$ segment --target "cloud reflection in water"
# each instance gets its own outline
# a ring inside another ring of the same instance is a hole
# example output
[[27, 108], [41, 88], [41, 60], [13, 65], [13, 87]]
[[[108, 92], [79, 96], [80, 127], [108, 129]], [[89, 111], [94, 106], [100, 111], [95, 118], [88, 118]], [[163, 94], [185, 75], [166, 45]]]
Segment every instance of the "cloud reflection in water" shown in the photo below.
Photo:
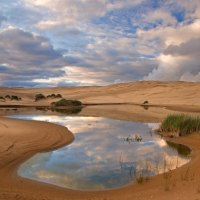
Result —
[[[11, 117], [44, 121], [60, 124], [69, 128], [75, 135], [75, 140], [72, 144], [51, 152], [38, 154], [27, 161], [20, 167], [19, 172], [21, 176], [57, 185], [68, 188], [88, 190], [92, 190], [119, 187], [127, 184], [135, 179], [131, 170], [139, 171], [143, 170], [148, 175], [153, 175], [164, 172], [164, 162], [168, 163], [168, 168], [173, 169], [188, 162], [188, 158], [179, 155], [175, 149], [167, 145], [167, 143], [157, 135], [151, 132], [152, 128], [155, 127], [155, 124], [148, 124], [115, 120], [97, 117], [85, 117], [53, 116], [18, 115]], [[133, 142], [129, 143], [124, 141], [123, 138], [130, 135], [134, 136], [136, 134], [142, 135], [142, 142]]]

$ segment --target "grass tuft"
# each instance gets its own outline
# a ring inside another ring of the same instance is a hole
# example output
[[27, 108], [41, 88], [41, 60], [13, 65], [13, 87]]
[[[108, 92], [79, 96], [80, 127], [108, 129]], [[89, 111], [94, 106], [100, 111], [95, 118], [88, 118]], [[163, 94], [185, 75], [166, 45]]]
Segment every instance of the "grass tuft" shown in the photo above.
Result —
[[168, 132], [175, 133], [179, 135], [185, 135], [190, 134], [196, 132], [200, 132], [200, 118], [198, 115], [197, 117], [184, 114], [173, 114], [168, 116], [163, 120], [163, 121], [160, 127], [160, 131], [163, 132]]

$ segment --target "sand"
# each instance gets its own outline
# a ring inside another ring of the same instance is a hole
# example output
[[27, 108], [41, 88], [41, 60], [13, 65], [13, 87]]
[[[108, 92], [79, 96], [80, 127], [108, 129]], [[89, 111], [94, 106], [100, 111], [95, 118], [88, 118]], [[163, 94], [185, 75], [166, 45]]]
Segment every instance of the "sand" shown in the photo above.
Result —
[[150, 105], [165, 106], [176, 106], [174, 107], [185, 106], [194, 107], [200, 110], [200, 105], [199, 101], [200, 97], [200, 83], [176, 82], [166, 82], [146, 81], [141, 82], [137, 82], [118, 84], [108, 86], [100, 87], [68, 87], [46, 88], [0, 88], [0, 96], [11, 95], [17, 95], [22, 97], [22, 101], [11, 101], [7, 100], [6, 102], [0, 101], [0, 105], [12, 105], [43, 106], [48, 105], [56, 99], [43, 100], [35, 102], [34, 100], [35, 94], [41, 93], [45, 95], [48, 95], [53, 93], [57, 94], [61, 94], [64, 98], [71, 99], [76, 99], [80, 100], [84, 103], [89, 104], [128, 103], [135, 104], [141, 104], [145, 101], [148, 101]]
[[[195, 200], [200, 199], [200, 135], [196, 134], [170, 140], [189, 146], [192, 150], [191, 161], [182, 167], [168, 173], [165, 177], [162, 175], [155, 176], [141, 184], [135, 183], [118, 189], [95, 192], [86, 192], [60, 188], [55, 186], [34, 181], [17, 176], [17, 170], [20, 164], [38, 152], [50, 151], [73, 142], [73, 134], [65, 127], [44, 122], [28, 121], [24, 120], [10, 119], [0, 116], [0, 199], [5, 200], [19, 199], [20, 200], [26, 199], [35, 200], [92, 200], [131, 200], [135, 199], [142, 200], [151, 199], [160, 200], [178, 199], [183, 200], [190, 199]], [[0, 88], [1, 93], [10, 93], [21, 94], [23, 99], [20, 103], [16, 102], [1, 102], [5, 105], [10, 104], [19, 104], [30, 105], [35, 104], [32, 99], [34, 92], [59, 93], [63, 94], [66, 90], [66, 95], [70, 93], [74, 99], [79, 95], [80, 99], [87, 103], [111, 103], [114, 98], [117, 103], [130, 99], [134, 99], [133, 103], [138, 104], [148, 97], [154, 106], [166, 106], [163, 108], [151, 107], [147, 110], [140, 106], [127, 105], [97, 106], [91, 106], [84, 108], [80, 115], [101, 116], [127, 120], [151, 121], [158, 121], [171, 112], [178, 112], [171, 110], [186, 111], [197, 111], [200, 106], [199, 95], [200, 88], [199, 84], [187, 83], [162, 83], [158, 82], [156, 87], [156, 82], [141, 82], [139, 83], [133, 83], [111, 86], [107, 86], [108, 93], [101, 87], [84, 87], [80, 88], [28, 89], [20, 88], [16, 89], [8, 88]], [[41, 103], [47, 106], [47, 100]], [[168, 92], [163, 92], [165, 87]], [[101, 94], [98, 92], [95, 90], [101, 90]], [[141, 98], [143, 92], [145, 97]]]

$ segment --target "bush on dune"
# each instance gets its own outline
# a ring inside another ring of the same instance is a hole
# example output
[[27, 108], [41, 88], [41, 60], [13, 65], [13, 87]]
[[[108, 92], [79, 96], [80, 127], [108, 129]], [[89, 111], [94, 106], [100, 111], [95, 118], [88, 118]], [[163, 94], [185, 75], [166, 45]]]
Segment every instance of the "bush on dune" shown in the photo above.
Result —
[[6, 95], [5, 98], [7, 99], [11, 99], [11, 96], [10, 95]]
[[46, 98], [43, 94], [39, 93], [41, 94], [36, 94], [35, 97], [35, 101], [41, 100]]
[[54, 97], [57, 98], [62, 98], [62, 95], [60, 94], [58, 94]]
[[144, 100], [143, 105], [145, 104], [149, 104], [149, 102], [147, 101], [145, 101]]
[[62, 95], [60, 94], [50, 94], [52, 95], [47, 95], [47, 98], [62, 98]]
[[21, 100], [21, 97], [15, 96], [17, 95], [12, 95], [10, 99], [13, 100], [18, 100], [16, 101]]
[[4, 100], [6, 99], [2, 96], [0, 96], [0, 100], [6, 101]]
[[57, 107], [64, 106], [81, 106], [82, 104], [80, 101], [76, 100], [70, 100], [62, 99], [56, 102], [54, 102], [50, 105]]
[[3, 100], [7, 100], [5, 99], [9, 100], [7, 99], [12, 100], [18, 101], [22, 99], [23, 98], [16, 96], [18, 95], [5, 95], [5, 97], [1, 96], [0, 99]]

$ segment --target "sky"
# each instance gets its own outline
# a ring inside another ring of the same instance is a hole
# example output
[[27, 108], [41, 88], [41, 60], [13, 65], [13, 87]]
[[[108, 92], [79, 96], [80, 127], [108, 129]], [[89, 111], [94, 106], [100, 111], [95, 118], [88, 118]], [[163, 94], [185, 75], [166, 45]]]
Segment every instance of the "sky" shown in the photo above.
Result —
[[13, 0], [0, 0], [0, 85], [12, 87], [43, 87], [93, 85], [105, 85], [124, 82], [148, 80], [175, 81], [185, 81], [200, 82], [200, 76], [200, 0]]

